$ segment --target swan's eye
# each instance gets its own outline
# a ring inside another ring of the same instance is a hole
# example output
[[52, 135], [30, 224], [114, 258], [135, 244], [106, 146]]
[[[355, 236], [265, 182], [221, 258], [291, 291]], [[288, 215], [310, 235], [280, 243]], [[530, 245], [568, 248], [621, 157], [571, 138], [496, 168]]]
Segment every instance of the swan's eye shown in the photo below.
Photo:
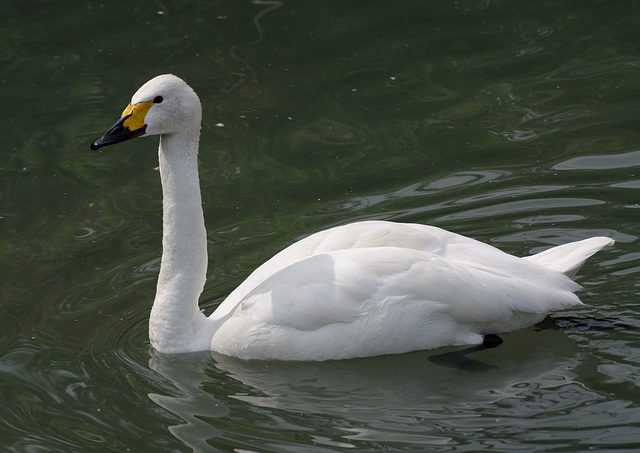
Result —
[[153, 99], [153, 103], [158, 104], [163, 102], [163, 98], [162, 96], [158, 96]]

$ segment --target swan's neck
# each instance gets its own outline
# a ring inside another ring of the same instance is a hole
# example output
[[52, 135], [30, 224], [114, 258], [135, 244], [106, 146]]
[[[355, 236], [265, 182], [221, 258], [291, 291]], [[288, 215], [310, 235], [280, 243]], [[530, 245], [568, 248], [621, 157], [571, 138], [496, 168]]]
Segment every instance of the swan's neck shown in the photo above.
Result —
[[156, 295], [150, 317], [149, 334], [152, 347], [161, 352], [179, 352], [209, 349], [212, 332], [208, 339], [205, 331], [206, 317], [199, 311], [198, 300], [206, 281], [207, 257], [207, 243], [198, 174], [197, 159], [199, 131], [187, 134], [161, 135], [159, 153], [159, 167], [162, 185], [163, 199], [163, 251]]

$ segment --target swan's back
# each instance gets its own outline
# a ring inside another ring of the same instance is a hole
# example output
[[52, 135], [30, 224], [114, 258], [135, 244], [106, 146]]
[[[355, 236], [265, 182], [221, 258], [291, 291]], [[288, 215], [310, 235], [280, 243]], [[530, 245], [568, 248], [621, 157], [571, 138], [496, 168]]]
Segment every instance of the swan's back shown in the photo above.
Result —
[[[350, 250], [362, 248], [370, 248], [393, 247], [430, 253], [472, 268], [484, 269], [488, 272], [521, 275], [527, 272], [532, 279], [539, 279], [545, 277], [558, 280], [574, 290], [580, 287], [576, 283], [538, 265], [532, 266], [516, 257], [479, 241], [432, 226], [382, 221], [363, 221], [332, 228], [311, 235], [289, 246], [258, 267], [247, 279], [232, 292], [216, 311], [216, 317], [225, 315], [258, 284], [277, 272], [294, 263], [315, 255], [341, 250]], [[607, 243], [612, 242], [608, 237]]]

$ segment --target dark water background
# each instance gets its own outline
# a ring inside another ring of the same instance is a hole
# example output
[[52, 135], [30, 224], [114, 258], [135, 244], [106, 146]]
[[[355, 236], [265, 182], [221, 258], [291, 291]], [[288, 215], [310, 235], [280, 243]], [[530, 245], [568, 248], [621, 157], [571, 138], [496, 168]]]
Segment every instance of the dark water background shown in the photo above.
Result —
[[[359, 451], [634, 451], [640, 441], [640, 370], [638, 252], [640, 175], [640, 3], [636, 1], [369, 1], [275, 2], [242, 0], [126, 2], [4, 0], [0, 20], [0, 451], [14, 452], [159, 451], [312, 452]], [[326, 227], [370, 218], [434, 224], [490, 243], [520, 256], [568, 241], [596, 235], [614, 236], [617, 245], [592, 257], [578, 277], [585, 305], [571, 315], [613, 319], [629, 327], [621, 330], [537, 331], [533, 328], [505, 335], [502, 347], [473, 356], [480, 364], [459, 370], [430, 363], [434, 351], [331, 363], [244, 362], [206, 353], [168, 358], [148, 349], [147, 323], [160, 257], [161, 207], [155, 137], [92, 153], [87, 145], [117, 118], [135, 90], [149, 78], [168, 71], [180, 75], [197, 90], [205, 107], [200, 166], [211, 261], [202, 305], [209, 312], [260, 263], [298, 238]]]

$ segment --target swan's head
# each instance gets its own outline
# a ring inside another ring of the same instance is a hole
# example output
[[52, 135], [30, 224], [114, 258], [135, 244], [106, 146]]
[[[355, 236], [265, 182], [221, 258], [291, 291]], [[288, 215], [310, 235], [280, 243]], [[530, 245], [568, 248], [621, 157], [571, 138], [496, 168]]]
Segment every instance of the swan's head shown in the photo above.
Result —
[[139, 136], [177, 134], [185, 132], [192, 133], [194, 128], [199, 131], [201, 120], [201, 105], [198, 97], [191, 87], [178, 77], [170, 74], [166, 74], [155, 77], [143, 85], [133, 96], [130, 103], [123, 112], [119, 120], [108, 130], [91, 144], [91, 149], [96, 150], [102, 147], [124, 141]]

